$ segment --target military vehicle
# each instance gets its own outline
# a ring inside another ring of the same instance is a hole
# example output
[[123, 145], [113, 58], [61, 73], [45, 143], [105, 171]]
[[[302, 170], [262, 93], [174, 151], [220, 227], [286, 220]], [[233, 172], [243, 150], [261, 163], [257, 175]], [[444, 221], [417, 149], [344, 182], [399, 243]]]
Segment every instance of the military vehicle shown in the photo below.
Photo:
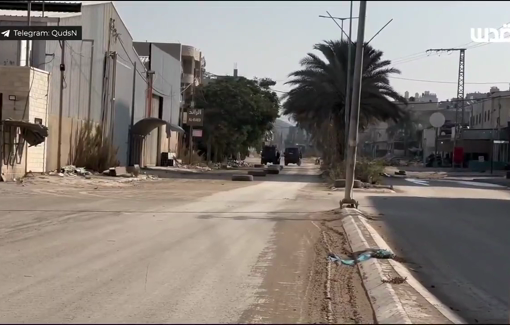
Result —
[[262, 150], [261, 155], [261, 163], [262, 165], [266, 165], [269, 163], [276, 164], [280, 165], [280, 153], [275, 145], [265, 145]]

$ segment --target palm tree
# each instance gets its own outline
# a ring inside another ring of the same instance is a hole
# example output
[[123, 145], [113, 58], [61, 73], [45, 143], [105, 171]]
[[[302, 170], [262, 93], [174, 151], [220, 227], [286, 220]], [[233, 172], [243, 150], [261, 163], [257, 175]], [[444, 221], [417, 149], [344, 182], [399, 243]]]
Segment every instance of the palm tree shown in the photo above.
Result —
[[[289, 75], [292, 79], [286, 83], [294, 87], [284, 97], [285, 101], [283, 107], [284, 114], [291, 115], [298, 125], [310, 133], [321, 150], [334, 146], [337, 155], [343, 153], [344, 113], [345, 98], [347, 79], [347, 67], [349, 46], [347, 41], [325, 41], [312, 47], [324, 56], [325, 60], [313, 53], [309, 53], [300, 63], [303, 69], [293, 72]], [[364, 50], [362, 85], [360, 105], [360, 128], [363, 129], [371, 123], [390, 120], [397, 122], [403, 115], [403, 111], [398, 104], [407, 101], [391, 87], [388, 77], [392, 74], [400, 74], [399, 70], [389, 67], [392, 61], [382, 60], [383, 52], [375, 49], [365, 43]], [[350, 46], [354, 57], [356, 45]]]

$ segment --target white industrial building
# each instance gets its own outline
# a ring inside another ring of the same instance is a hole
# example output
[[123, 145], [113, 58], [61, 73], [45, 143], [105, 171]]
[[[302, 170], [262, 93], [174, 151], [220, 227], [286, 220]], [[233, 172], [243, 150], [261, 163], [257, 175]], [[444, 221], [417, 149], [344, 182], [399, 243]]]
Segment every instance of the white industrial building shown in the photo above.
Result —
[[[147, 69], [133, 47], [133, 38], [117, 11], [112, 1], [81, 2], [81, 12], [69, 13], [46, 12], [42, 18], [42, 12], [31, 11], [31, 25], [64, 26], [82, 26], [84, 40], [63, 42], [55, 41], [34, 41], [29, 44], [32, 67], [49, 72], [49, 84], [47, 92], [47, 119], [42, 123], [50, 129], [46, 142], [44, 170], [50, 170], [71, 163], [76, 150], [76, 138], [78, 131], [86, 120], [103, 124], [108, 133], [112, 133], [114, 145], [118, 147], [117, 156], [120, 165], [126, 165], [130, 162], [149, 166], [158, 164], [161, 152], [170, 152], [170, 138], [176, 137], [175, 131], [182, 132], [178, 120], [180, 108], [181, 62], [155, 46], [152, 53], [153, 90], [149, 90]], [[0, 66], [25, 66], [27, 41], [3, 41], [0, 50]], [[27, 11], [0, 10], [0, 26], [27, 24]], [[137, 132], [137, 139], [143, 139], [136, 146], [130, 145], [130, 128]], [[1, 90], [4, 103], [10, 94], [8, 89]], [[65, 65], [64, 79], [61, 85], [61, 62]], [[61, 87], [63, 99], [61, 107]], [[30, 95], [28, 101], [35, 100]], [[143, 134], [150, 131], [150, 135]], [[59, 132], [61, 139], [59, 146]]]

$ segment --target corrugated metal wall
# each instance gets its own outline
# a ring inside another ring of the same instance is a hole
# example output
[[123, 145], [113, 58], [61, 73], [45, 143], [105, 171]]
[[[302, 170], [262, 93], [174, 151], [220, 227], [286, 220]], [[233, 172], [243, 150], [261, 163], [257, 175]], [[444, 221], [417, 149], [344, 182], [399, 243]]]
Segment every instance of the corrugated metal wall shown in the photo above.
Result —
[[[83, 29], [83, 40], [94, 40], [93, 55], [91, 60], [92, 43], [87, 41], [66, 41], [65, 58], [66, 70], [65, 75], [63, 116], [73, 120], [83, 121], [89, 117], [89, 85], [91, 83], [90, 120], [100, 123], [103, 112], [110, 117], [110, 99], [105, 108], [103, 102], [103, 90], [108, 89], [110, 96], [112, 92], [112, 65], [110, 65], [108, 82], [105, 88], [103, 78], [105, 74], [105, 58], [108, 47], [109, 25], [110, 17], [115, 20], [114, 24], [119, 38], [111, 37], [110, 51], [114, 51], [118, 53], [115, 83], [115, 113], [114, 144], [119, 147], [117, 157], [121, 165], [127, 165], [128, 141], [128, 134], [131, 121], [134, 65], [137, 65], [135, 96], [134, 123], [145, 117], [145, 99], [147, 87], [143, 65], [132, 47], [132, 39], [129, 32], [111, 3], [106, 3], [82, 6], [82, 16], [61, 18], [59, 25], [81, 25]], [[59, 69], [61, 48], [57, 41], [48, 41], [46, 45], [46, 53], [55, 53], [54, 59], [46, 65], [46, 70], [51, 72], [51, 91], [49, 110], [50, 114], [58, 116], [59, 106], [60, 73]], [[72, 128], [72, 132], [76, 132], [76, 128]], [[92, 82], [89, 81], [92, 73]]]
[[[47, 25], [81, 25], [83, 29], [83, 41], [65, 41], [65, 62], [66, 69], [64, 74], [62, 148], [61, 165], [72, 163], [73, 152], [77, 149], [74, 145], [79, 129], [88, 118], [97, 123], [101, 122], [102, 115], [110, 116], [110, 101], [104, 104], [104, 90], [108, 89], [110, 96], [113, 78], [115, 81], [115, 114], [114, 143], [118, 148], [118, 159], [121, 165], [127, 164], [128, 140], [133, 104], [133, 78], [135, 78], [134, 123], [146, 117], [147, 84], [144, 67], [132, 45], [133, 41], [127, 28], [111, 3], [83, 5], [81, 15], [62, 18]], [[60, 79], [61, 47], [58, 41], [42, 41], [34, 45], [34, 64], [41, 64], [43, 69], [50, 72], [50, 90], [48, 107], [50, 135], [48, 139], [48, 169], [55, 169], [57, 164], [58, 136], [58, 120], [60, 101]], [[163, 120], [178, 124], [180, 81], [181, 68], [179, 60], [155, 47], [153, 48], [153, 69], [155, 71], [154, 84], [163, 99]], [[105, 87], [104, 81], [105, 71], [105, 56], [108, 49], [109, 23], [113, 18], [118, 38], [111, 37], [110, 51], [117, 51], [116, 77], [112, 76], [112, 64], [106, 74], [110, 76]], [[0, 66], [3, 57], [9, 65], [11, 56], [17, 58], [16, 66], [19, 62], [19, 43], [2, 42], [0, 50]], [[156, 159], [157, 153], [148, 153]], [[156, 107], [154, 117], [159, 112]], [[94, 40], [93, 48], [92, 42], [85, 40]]]
[[154, 93], [163, 98], [163, 118], [164, 120], [174, 124], [178, 124], [178, 118], [180, 98], [181, 68], [180, 60], [178, 60], [171, 55], [163, 51], [157, 45], [151, 44], [151, 70], [155, 71], [153, 82]]

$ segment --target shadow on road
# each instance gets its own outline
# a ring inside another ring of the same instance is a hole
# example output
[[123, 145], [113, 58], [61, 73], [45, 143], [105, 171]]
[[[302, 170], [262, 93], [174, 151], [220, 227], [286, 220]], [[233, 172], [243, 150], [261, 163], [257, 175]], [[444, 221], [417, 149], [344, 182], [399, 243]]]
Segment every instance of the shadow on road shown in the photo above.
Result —
[[510, 247], [510, 200], [466, 198], [437, 198], [382, 196], [373, 196], [368, 199], [375, 210], [383, 215], [380, 220], [372, 224], [388, 241], [397, 254], [420, 266], [414, 273], [418, 280], [448, 306], [471, 324], [478, 323], [507, 324], [509, 299], [508, 286], [510, 267], [509, 251]]
[[228, 219], [240, 221], [249, 220], [255, 220], [278, 221], [276, 222], [283, 221], [330, 221], [339, 220], [343, 217], [339, 216], [336, 218], [327, 217], [323, 218], [313, 218], [307, 217], [312, 213], [308, 212], [300, 213], [307, 215], [306, 217], [285, 217], [284, 215], [292, 214], [292, 215], [301, 214], [296, 212], [273, 212], [269, 213], [268, 212], [269, 216], [257, 217], [253, 215], [249, 216], [243, 215], [232, 215], [234, 216], [224, 215], [220, 216], [215, 212], [216, 215], [208, 214], [200, 215], [195, 218], [207, 220], [210, 219]]
[[461, 180], [441, 179], [437, 180], [427, 179], [419, 179], [411, 177], [400, 178], [394, 177], [384, 178], [382, 183], [386, 185], [400, 186], [421, 187], [437, 187], [460, 188], [487, 189], [510, 190], [510, 181], [505, 179], [495, 179]]
[[[254, 177], [254, 181], [290, 182], [322, 183], [323, 179], [318, 174], [318, 169], [311, 167], [285, 166], [278, 175], [272, 174], [268, 174], [262, 177]], [[155, 175], [161, 178], [195, 179], [206, 180], [231, 180], [232, 175], [245, 174], [250, 170], [254, 170], [258, 168], [242, 168], [244, 169], [220, 170], [214, 170], [206, 172], [199, 172], [195, 173], [191, 172], [180, 172], [169, 170], [143, 170], [148, 174]]]

